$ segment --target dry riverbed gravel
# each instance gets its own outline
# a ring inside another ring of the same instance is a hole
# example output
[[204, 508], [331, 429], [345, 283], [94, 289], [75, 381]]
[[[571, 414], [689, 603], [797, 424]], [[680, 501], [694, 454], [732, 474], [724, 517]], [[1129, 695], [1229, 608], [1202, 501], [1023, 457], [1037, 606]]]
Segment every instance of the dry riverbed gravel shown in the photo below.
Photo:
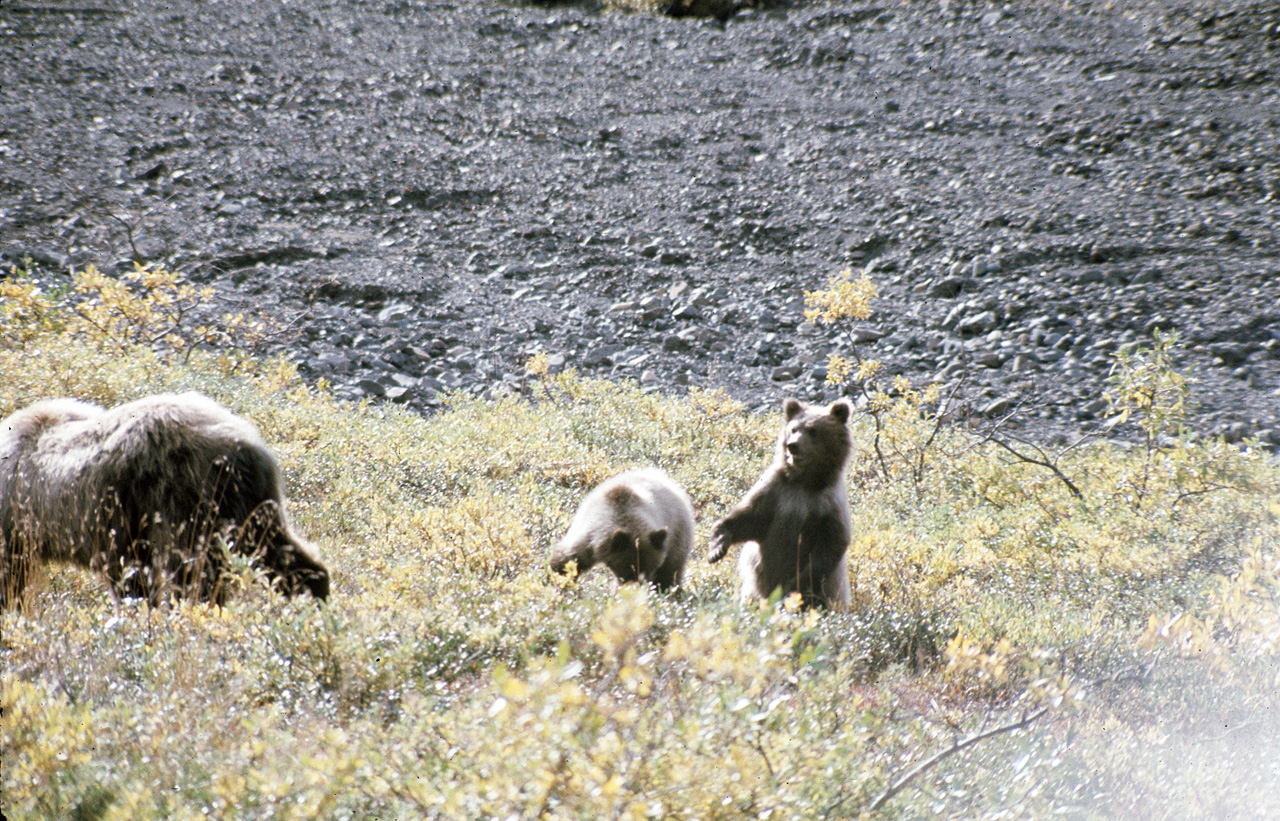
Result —
[[918, 382], [965, 380], [966, 405], [979, 417], [1017, 411], [1023, 427], [1041, 436], [1071, 436], [1105, 426], [1103, 392], [1115, 350], [1164, 329], [1180, 334], [1179, 366], [1194, 370], [1197, 429], [1280, 445], [1280, 2], [802, 2], [741, 10], [722, 20], [611, 12], [592, 5], [529, 6], [429, 0], [212, 0], [208, 2], [9, 0], [0, 6], [0, 265], [30, 259], [50, 278], [91, 263], [119, 272], [138, 260], [167, 265], [216, 288], [224, 304], [260, 310], [294, 330], [285, 349], [308, 379], [328, 378], [341, 396], [395, 402], [429, 412], [452, 389], [492, 395], [520, 389], [529, 357], [671, 392], [717, 386], [761, 409], [784, 397], [833, 398], [823, 379], [827, 354], [848, 351], [848, 339], [803, 321], [803, 295], [846, 267], [868, 272], [881, 290], [874, 316], [859, 329], [861, 353]]

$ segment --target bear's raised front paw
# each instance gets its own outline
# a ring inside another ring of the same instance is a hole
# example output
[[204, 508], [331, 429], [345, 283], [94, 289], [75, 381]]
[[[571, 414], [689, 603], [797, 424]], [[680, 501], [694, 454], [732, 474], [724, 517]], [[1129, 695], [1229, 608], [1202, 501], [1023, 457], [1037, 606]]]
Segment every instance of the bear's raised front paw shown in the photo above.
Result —
[[710, 539], [707, 550], [707, 559], [709, 563], [715, 563], [721, 560], [726, 554], [730, 545], [727, 534], [718, 528], [713, 533]]

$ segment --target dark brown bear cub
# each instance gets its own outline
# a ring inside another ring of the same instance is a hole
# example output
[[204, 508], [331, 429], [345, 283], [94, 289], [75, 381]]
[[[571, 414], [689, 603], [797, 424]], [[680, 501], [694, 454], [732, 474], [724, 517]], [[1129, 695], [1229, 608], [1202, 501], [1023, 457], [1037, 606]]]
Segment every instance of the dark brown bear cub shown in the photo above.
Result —
[[739, 562], [743, 599], [766, 599], [780, 588], [783, 596], [799, 591], [807, 606], [848, 607], [851, 598], [846, 553], [850, 540], [850, 520], [845, 473], [851, 444], [847, 425], [852, 409], [848, 400], [839, 400], [826, 407], [811, 407], [790, 398], [784, 403], [785, 423], [778, 439], [774, 461], [736, 507], [713, 528], [707, 558], [714, 563], [723, 558], [731, 545], [745, 543]]
[[646, 581], [658, 590], [665, 591], [680, 587], [694, 532], [694, 514], [688, 495], [667, 474], [655, 468], [629, 471], [606, 480], [588, 494], [579, 507], [565, 536], [552, 550], [551, 563], [554, 572], [564, 573], [570, 561], [576, 561], [579, 575], [600, 562], [609, 567], [621, 582]]
[[306, 591], [323, 600], [329, 593], [329, 573], [314, 555], [314, 549], [291, 529], [284, 508], [283, 482], [277, 462], [252, 424], [205, 397], [191, 393], [150, 396], [110, 410], [68, 398], [39, 402], [0, 421], [0, 608], [19, 602], [32, 566], [43, 561], [68, 562], [105, 573], [117, 595], [145, 598], [154, 605], [174, 594], [222, 603], [227, 595], [227, 549], [249, 558], [287, 595]]

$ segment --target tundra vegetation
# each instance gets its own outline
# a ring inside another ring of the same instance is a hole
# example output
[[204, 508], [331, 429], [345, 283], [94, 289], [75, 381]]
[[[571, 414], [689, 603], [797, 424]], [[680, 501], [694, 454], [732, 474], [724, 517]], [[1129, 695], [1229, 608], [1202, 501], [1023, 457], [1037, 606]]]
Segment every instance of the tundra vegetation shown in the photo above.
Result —
[[[1253, 817], [1272, 804], [1280, 783], [1280, 471], [1262, 452], [1192, 435], [1180, 425], [1180, 407], [1195, 394], [1166, 339], [1118, 358], [1112, 406], [1139, 433], [1133, 446], [1094, 440], [1052, 452], [937, 419], [947, 396], [899, 381], [879, 390], [873, 364], [831, 369], [862, 401], [853, 421], [851, 607], [847, 613], [800, 612], [792, 602], [740, 605], [733, 568], [702, 561], [708, 533], [768, 464], [778, 418], [753, 416], [715, 391], [669, 397], [564, 373], [552, 376], [535, 358], [524, 394], [489, 402], [457, 395], [432, 419], [384, 406], [345, 405], [298, 379], [289, 362], [259, 359], [244, 347], [272, 329], [255, 318], [206, 322], [207, 297], [174, 275], [154, 270], [119, 279], [85, 271], [68, 288], [21, 270], [0, 281], [0, 417], [43, 396], [73, 396], [110, 406], [158, 391], [200, 390], [255, 422], [282, 462], [297, 526], [317, 543], [334, 577], [329, 604], [285, 598], [249, 583], [225, 607], [181, 601], [158, 607], [113, 599], [100, 577], [71, 568], [45, 567], [29, 589], [24, 608], [0, 614], [2, 809], [7, 818], [533, 818], [1134, 817]], [[662, 597], [602, 574], [567, 580], [549, 572], [544, 557], [587, 490], [620, 469], [657, 464], [689, 491], [700, 520], [683, 596]], [[875, 289], [841, 274], [810, 296], [815, 321], [848, 327]]]

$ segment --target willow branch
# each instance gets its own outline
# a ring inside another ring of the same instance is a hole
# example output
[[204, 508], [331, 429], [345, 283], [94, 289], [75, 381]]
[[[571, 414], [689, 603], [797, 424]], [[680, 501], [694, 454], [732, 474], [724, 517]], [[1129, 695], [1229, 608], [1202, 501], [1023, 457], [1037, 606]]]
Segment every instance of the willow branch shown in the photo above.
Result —
[[1027, 727], [1048, 712], [1048, 706], [1040, 708], [1031, 714], [1024, 713], [1021, 719], [968, 737], [955, 743], [950, 747], [940, 751], [911, 769], [891, 785], [867, 807], [869, 812], [875, 812], [904, 789], [915, 779], [949, 757], [988, 738]]

